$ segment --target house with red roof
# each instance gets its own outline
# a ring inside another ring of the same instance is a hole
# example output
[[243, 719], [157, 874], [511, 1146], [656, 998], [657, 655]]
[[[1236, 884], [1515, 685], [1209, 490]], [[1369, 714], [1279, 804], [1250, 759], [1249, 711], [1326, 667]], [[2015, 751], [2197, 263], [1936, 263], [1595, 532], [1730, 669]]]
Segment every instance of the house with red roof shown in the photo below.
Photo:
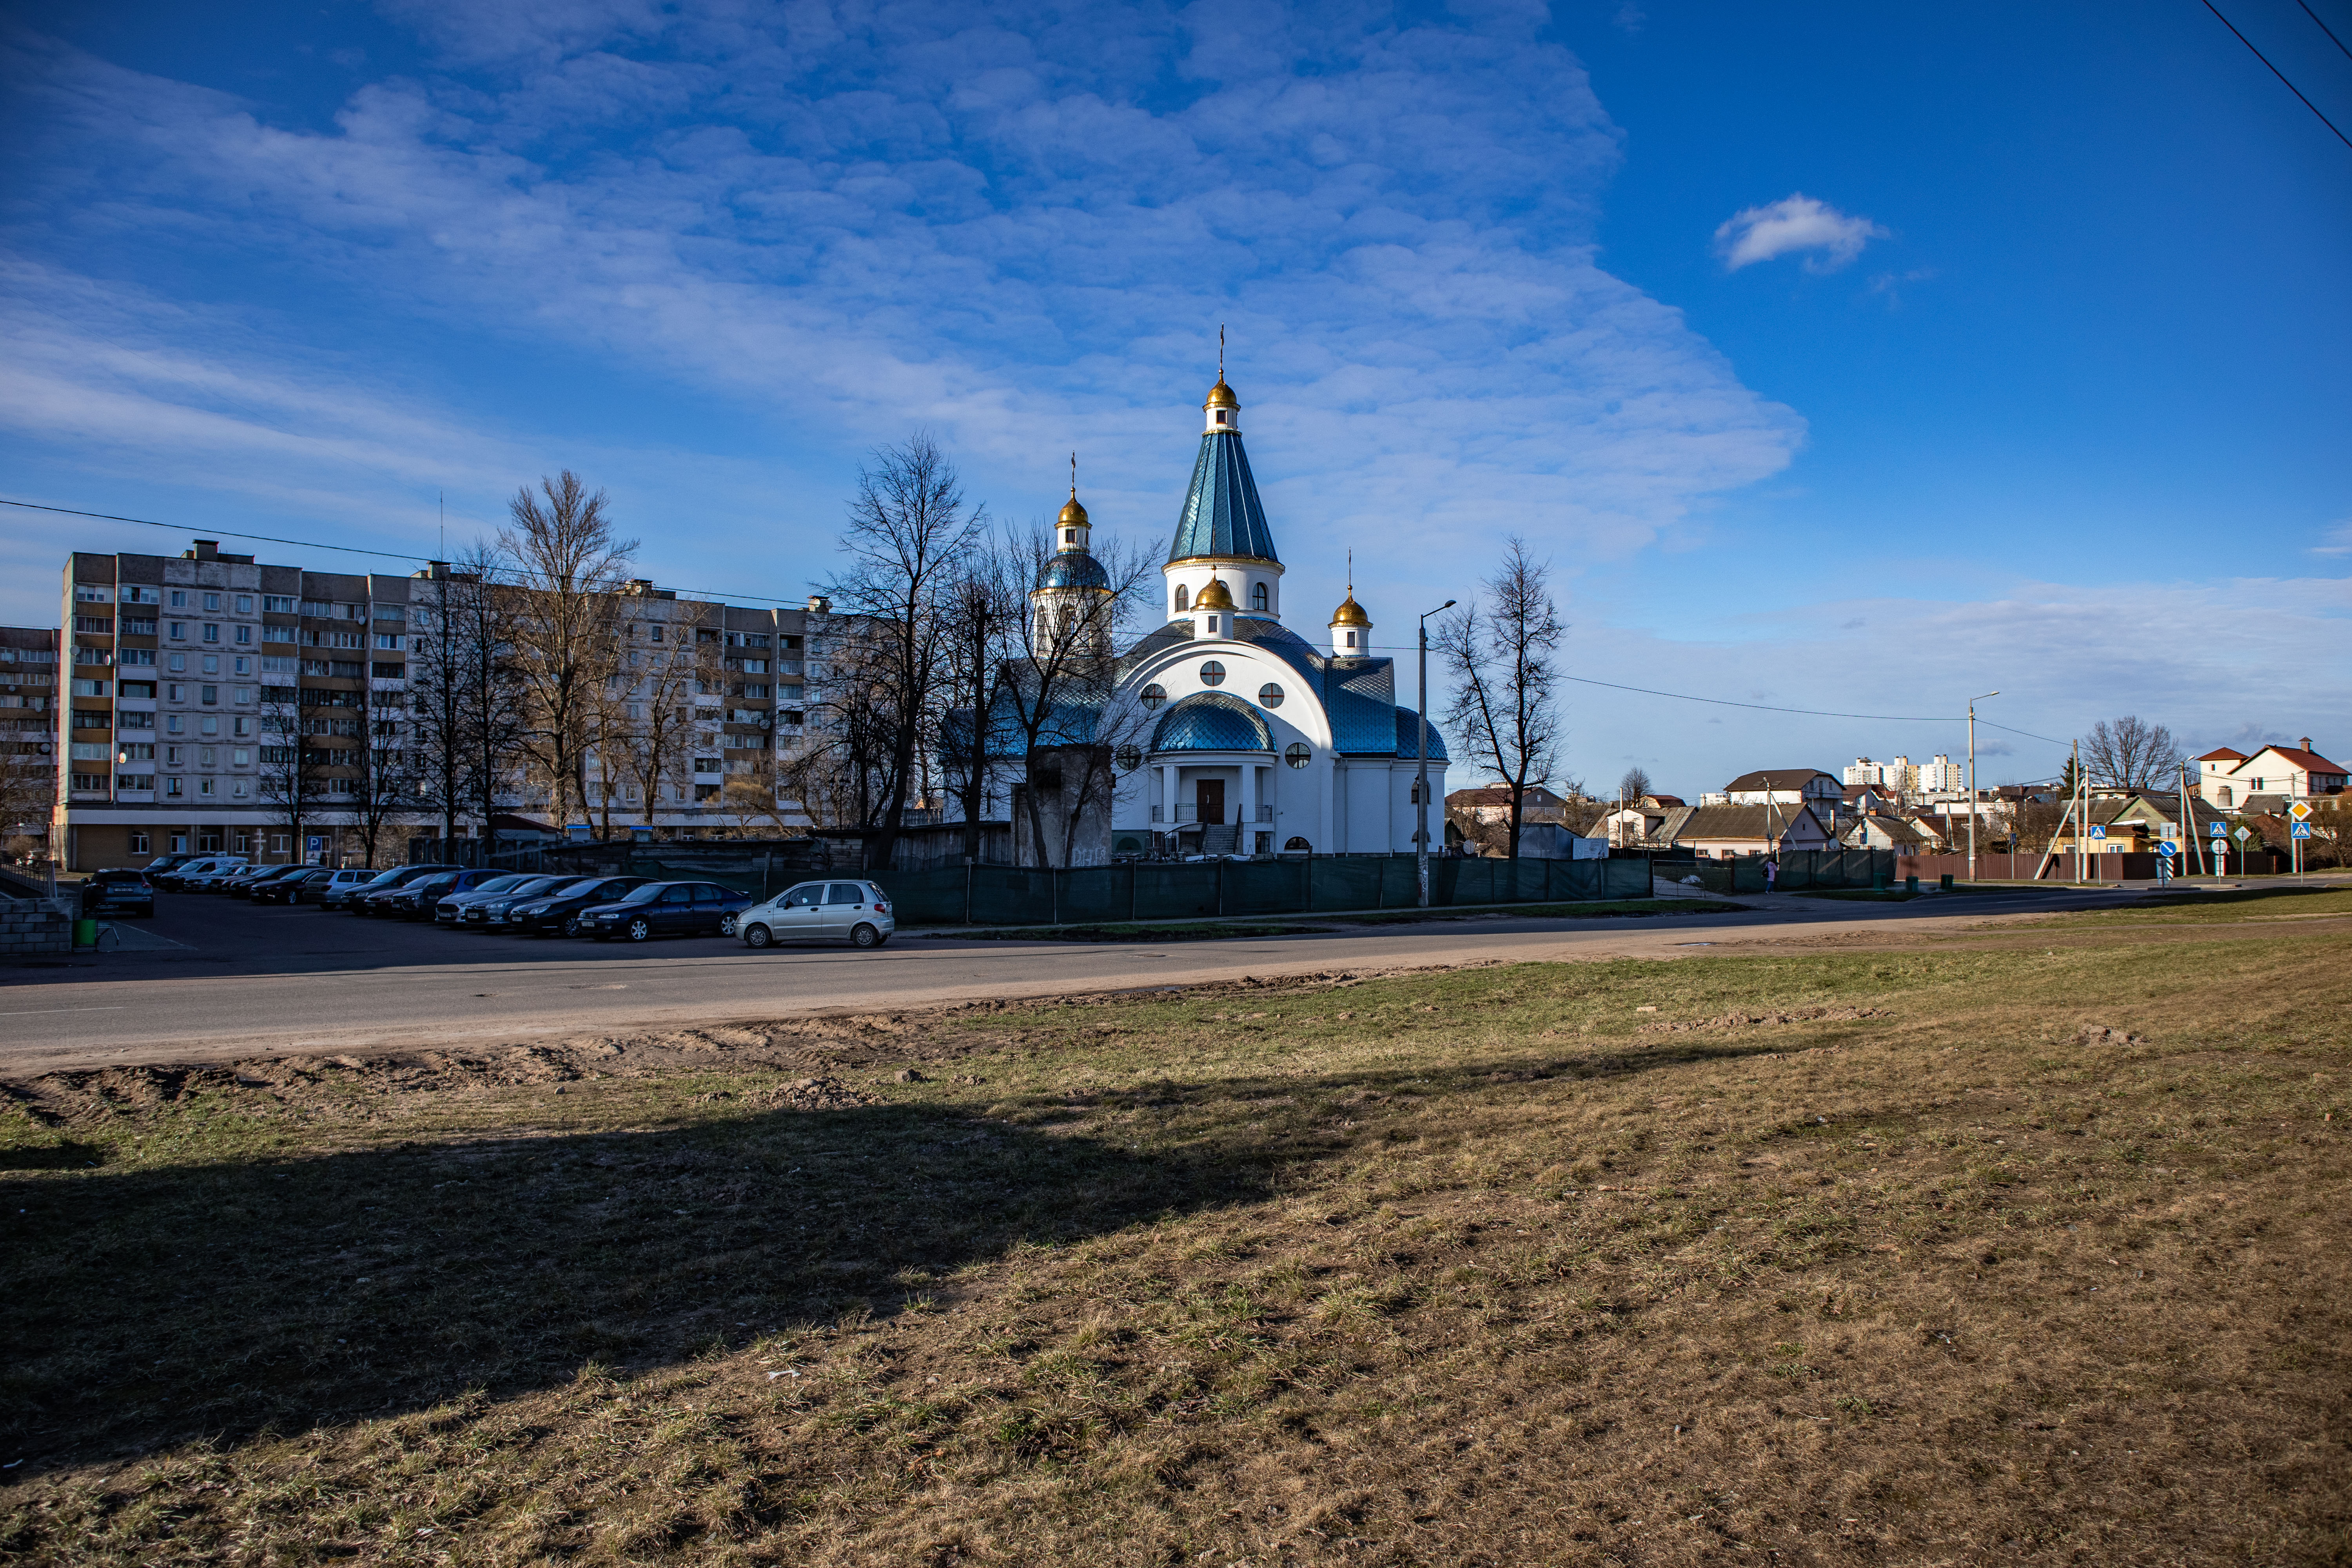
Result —
[[2347, 787], [2347, 768], [2313, 751], [2311, 738], [2303, 737], [2298, 746], [2265, 745], [2250, 757], [2225, 746], [2197, 758], [2198, 792], [2210, 805], [2232, 811], [2280, 806], [2296, 800], [2340, 795]]

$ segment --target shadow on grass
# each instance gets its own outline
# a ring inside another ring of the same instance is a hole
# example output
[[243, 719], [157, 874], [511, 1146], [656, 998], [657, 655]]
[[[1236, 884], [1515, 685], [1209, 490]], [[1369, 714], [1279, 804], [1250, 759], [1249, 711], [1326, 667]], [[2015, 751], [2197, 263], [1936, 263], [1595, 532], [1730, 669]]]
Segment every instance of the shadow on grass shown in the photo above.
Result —
[[597, 1133], [331, 1155], [292, 1162], [139, 1171], [4, 1184], [12, 1242], [0, 1275], [0, 1328], [10, 1352], [0, 1379], [0, 1438], [16, 1480], [70, 1463], [131, 1457], [200, 1437], [223, 1441], [426, 1408], [470, 1388], [506, 1395], [570, 1379], [585, 1362], [638, 1368], [744, 1342], [795, 1322], [899, 1310], [911, 1299], [945, 1294], [941, 1275], [1021, 1245], [1066, 1242], [1168, 1215], [1265, 1197], [1267, 1170], [1249, 1160], [1162, 1158], [930, 1107], [763, 1112], [666, 1131]]
[[[0, 1270], [0, 1330], [12, 1352], [0, 1373], [0, 1439], [17, 1481], [69, 1465], [129, 1458], [200, 1438], [225, 1442], [426, 1409], [471, 1389], [504, 1397], [570, 1381], [587, 1362], [637, 1371], [741, 1345], [802, 1323], [890, 1313], [954, 1291], [948, 1274], [1024, 1246], [1066, 1244], [1165, 1217], [1271, 1199], [1281, 1172], [1382, 1136], [1376, 1102], [1396, 1115], [1500, 1089], [1519, 1093], [1787, 1048], [1788, 1039], [1677, 1037], [1652, 1041], [1596, 1039], [1470, 1066], [1394, 1069], [1328, 1079], [1156, 1082], [999, 1106], [1000, 1121], [938, 1106], [761, 1111], [674, 1129], [434, 1144], [298, 1159], [0, 1181], [13, 1240]], [[1120, 1147], [1071, 1123], [1138, 1110], [1205, 1115], [1170, 1152]]]

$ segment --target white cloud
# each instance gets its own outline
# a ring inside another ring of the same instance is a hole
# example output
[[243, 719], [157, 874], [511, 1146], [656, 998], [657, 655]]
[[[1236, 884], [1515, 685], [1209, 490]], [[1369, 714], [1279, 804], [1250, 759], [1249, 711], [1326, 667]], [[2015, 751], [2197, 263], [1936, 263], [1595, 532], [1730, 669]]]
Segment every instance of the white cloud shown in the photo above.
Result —
[[2352, 518], [2347, 518], [2332, 525], [2325, 534], [2325, 542], [2313, 547], [2313, 553], [2326, 556], [2352, 555]]
[[1794, 252], [1814, 252], [1804, 261], [1808, 271], [1832, 271], [1855, 260], [1870, 239], [1889, 237], [1888, 231], [1867, 218], [1843, 214], [1823, 203], [1797, 193], [1769, 205], [1744, 209], [1719, 226], [1715, 235], [1716, 247], [1728, 271]]

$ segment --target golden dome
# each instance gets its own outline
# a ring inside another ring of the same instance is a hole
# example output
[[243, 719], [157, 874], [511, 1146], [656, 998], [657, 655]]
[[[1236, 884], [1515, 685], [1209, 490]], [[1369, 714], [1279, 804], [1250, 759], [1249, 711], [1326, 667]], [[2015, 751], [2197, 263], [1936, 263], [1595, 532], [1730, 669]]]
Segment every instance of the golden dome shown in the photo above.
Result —
[[1220, 578], [1213, 577], [1211, 584], [1202, 589], [1193, 604], [1196, 610], [1232, 610], [1237, 607], [1230, 591]]
[[1233, 390], [1225, 382], [1221, 374], [1218, 381], [1209, 393], [1203, 405], [1205, 409], [1225, 408], [1238, 410], [1238, 401]]
[[1071, 498], [1061, 510], [1057, 521], [1057, 527], [1090, 527], [1087, 512], [1073, 492]]
[[1371, 625], [1368, 614], [1353, 598], [1351, 591], [1334, 612], [1329, 624], [1334, 626], [1345, 626], [1368, 627]]

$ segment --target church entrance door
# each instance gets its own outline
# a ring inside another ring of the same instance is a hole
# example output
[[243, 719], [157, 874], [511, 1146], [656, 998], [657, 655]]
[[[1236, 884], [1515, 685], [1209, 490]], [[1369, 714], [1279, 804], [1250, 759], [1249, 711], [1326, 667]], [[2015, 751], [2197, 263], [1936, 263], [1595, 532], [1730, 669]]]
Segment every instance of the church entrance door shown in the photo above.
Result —
[[1196, 781], [1196, 820], [1204, 825], [1222, 825], [1224, 821], [1224, 781], [1221, 779], [1201, 779]]

